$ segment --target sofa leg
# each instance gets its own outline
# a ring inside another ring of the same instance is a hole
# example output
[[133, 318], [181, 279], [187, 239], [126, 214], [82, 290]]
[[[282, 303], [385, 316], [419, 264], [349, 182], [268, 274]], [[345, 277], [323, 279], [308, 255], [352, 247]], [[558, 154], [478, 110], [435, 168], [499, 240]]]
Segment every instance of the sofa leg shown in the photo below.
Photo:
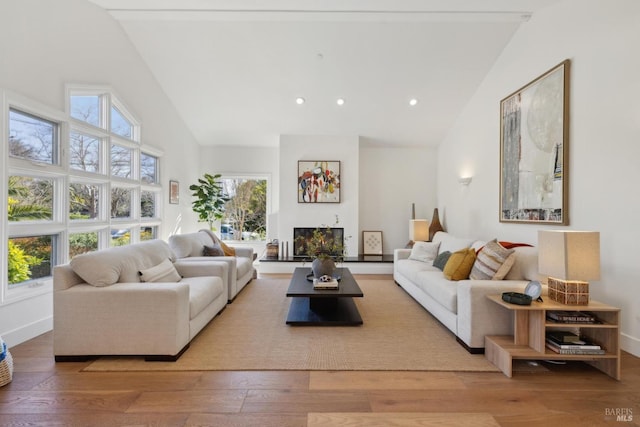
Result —
[[189, 343], [175, 355], [149, 355], [145, 356], [145, 361], [150, 362], [174, 362], [178, 360], [185, 351], [189, 348], [190, 344]]
[[54, 359], [56, 363], [61, 362], [61, 363], [70, 362], [86, 362], [94, 358], [94, 356], [62, 356], [54, 355]]
[[469, 353], [474, 354], [484, 354], [485, 352], [485, 348], [483, 347], [470, 347], [463, 341], [460, 338], [456, 337], [456, 341], [466, 349]]

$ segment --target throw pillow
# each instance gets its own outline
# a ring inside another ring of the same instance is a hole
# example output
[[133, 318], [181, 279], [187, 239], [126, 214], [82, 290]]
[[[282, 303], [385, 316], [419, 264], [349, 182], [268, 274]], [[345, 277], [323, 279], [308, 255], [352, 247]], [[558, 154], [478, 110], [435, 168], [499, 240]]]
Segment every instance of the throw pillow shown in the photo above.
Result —
[[423, 262], [433, 262], [437, 255], [440, 243], [418, 241], [414, 243], [409, 258], [410, 259]]
[[236, 255], [235, 248], [230, 247], [223, 242], [221, 241], [219, 241], [219, 245], [220, 245], [223, 251], [225, 256], [234, 256]]
[[447, 251], [440, 253], [433, 262], [433, 266], [443, 271], [445, 266], [451, 255], [451, 251]]
[[513, 264], [515, 258], [509, 260], [510, 264], [505, 264], [508, 266], [498, 273], [501, 268], [506, 262], [510, 255], [514, 254], [514, 249], [507, 249], [502, 246], [494, 239], [486, 244], [479, 252], [476, 259], [470, 274], [470, 278], [474, 280], [501, 280], [507, 274], [508, 270]]
[[443, 273], [446, 279], [454, 281], [463, 280], [467, 279], [472, 268], [476, 258], [476, 254], [474, 248], [465, 248], [451, 254], [444, 268]]
[[177, 282], [181, 280], [181, 277], [170, 260], [166, 259], [159, 264], [153, 267], [143, 270], [139, 271], [141, 282]]
[[223, 256], [225, 255], [223, 250], [219, 244], [215, 244], [211, 246], [209, 246], [205, 245], [203, 249], [203, 256]]

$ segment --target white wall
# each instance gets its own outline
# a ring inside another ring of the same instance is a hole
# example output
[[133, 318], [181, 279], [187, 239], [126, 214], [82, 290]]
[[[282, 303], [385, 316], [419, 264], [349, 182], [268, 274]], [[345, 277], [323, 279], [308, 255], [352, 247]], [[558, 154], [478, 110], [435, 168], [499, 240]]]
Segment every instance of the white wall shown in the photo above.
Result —
[[[436, 203], [436, 172], [437, 158], [435, 149], [425, 148], [369, 146], [361, 143], [360, 152], [360, 187], [359, 200], [360, 216], [359, 220], [360, 230], [383, 230], [383, 253], [392, 254], [394, 249], [404, 247], [409, 240], [409, 221], [411, 217], [411, 207], [414, 202], [416, 218], [431, 220]], [[358, 239], [362, 250], [362, 239], [361, 234]]]
[[[142, 126], [142, 143], [154, 146], [165, 152], [161, 165], [162, 183], [167, 186], [170, 178], [181, 182], [180, 205], [170, 205], [164, 198], [163, 215], [165, 223], [161, 231], [162, 238], [191, 225], [193, 216], [191, 212], [185, 184], [196, 180], [198, 175], [197, 167], [191, 167], [199, 156], [199, 147], [171, 104], [117, 22], [102, 9], [84, 0], [23, 0], [0, 2], [0, 89], [8, 90], [60, 111], [65, 110], [65, 84], [86, 84], [110, 87], [140, 121]], [[52, 300], [49, 294], [25, 300], [9, 305], [0, 305], [0, 334], [12, 345], [43, 332], [51, 328]], [[7, 237], [3, 230], [1, 241], [6, 243]]]
[[[344, 227], [345, 237], [352, 236], [344, 243], [349, 256], [358, 254], [358, 217], [359, 206], [358, 202], [359, 176], [359, 138], [355, 136], [323, 136], [281, 135], [280, 140], [280, 162], [279, 166], [280, 192], [277, 214], [279, 240], [289, 242], [289, 254], [293, 254], [293, 227], [313, 227], [334, 224], [336, 215], [340, 218], [338, 227]], [[340, 203], [298, 203], [297, 188], [298, 160], [317, 160], [340, 161]]]
[[[640, 44], [640, 2], [633, 0], [568, 0], [538, 13], [518, 31], [505, 49], [450, 133], [440, 146], [438, 176], [438, 202], [445, 226], [451, 233], [489, 239], [494, 237], [536, 243], [538, 230], [558, 227], [530, 225], [501, 224], [498, 220], [499, 185], [499, 101], [565, 59], [571, 59], [569, 163], [569, 228], [601, 231], [601, 281], [592, 283], [591, 292], [593, 298], [622, 308], [622, 349], [640, 356], [640, 265], [637, 260], [637, 243], [640, 239], [636, 216], [640, 206], [635, 185], [640, 155], [640, 56], [637, 51]], [[474, 179], [468, 188], [461, 188], [456, 179], [464, 171], [470, 171]]]
[[[296, 226], [314, 226], [334, 222], [334, 213], [353, 211], [349, 207], [356, 203], [359, 214], [355, 220], [357, 225], [350, 242], [354, 246], [348, 250], [351, 255], [362, 253], [361, 230], [383, 230], [383, 252], [391, 254], [395, 248], [404, 247], [409, 239], [408, 225], [411, 213], [411, 204], [416, 203], [416, 217], [431, 219], [436, 200], [436, 150], [427, 148], [378, 146], [369, 144], [361, 138], [316, 136], [284, 136], [285, 142], [283, 146], [266, 148], [226, 147], [205, 147], [201, 150], [200, 167], [201, 173], [232, 175], [237, 174], [251, 174], [268, 175], [270, 180], [268, 240], [276, 239], [289, 241], [292, 246], [292, 223], [290, 217], [295, 217], [302, 211], [308, 223], [295, 219]], [[297, 160], [312, 159], [340, 159], [342, 168], [356, 174], [360, 186], [354, 187], [349, 174], [343, 195], [344, 206], [334, 204], [309, 206], [297, 203], [295, 181], [297, 170]], [[290, 213], [284, 215], [283, 231], [279, 230], [278, 219], [281, 215], [281, 203], [287, 206]], [[349, 148], [336, 150], [332, 144], [327, 145], [328, 139], [340, 146], [345, 139]], [[293, 181], [280, 179], [281, 167], [287, 175], [294, 174]], [[309, 217], [309, 212], [323, 212], [317, 217]], [[351, 161], [354, 152], [358, 153], [356, 162]], [[345, 220], [341, 214], [341, 223]], [[259, 256], [263, 251], [257, 250]], [[309, 150], [315, 144], [316, 148]]]

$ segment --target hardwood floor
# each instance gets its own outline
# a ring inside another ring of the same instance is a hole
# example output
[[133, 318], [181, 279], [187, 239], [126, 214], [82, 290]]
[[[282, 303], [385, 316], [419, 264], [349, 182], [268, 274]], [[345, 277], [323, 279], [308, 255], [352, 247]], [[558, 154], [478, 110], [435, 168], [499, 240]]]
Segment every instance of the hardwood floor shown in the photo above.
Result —
[[[81, 371], [88, 363], [54, 363], [52, 353], [52, 333], [48, 333], [10, 349], [16, 363], [13, 381], [0, 389], [0, 426], [108, 426], [131, 425], [168, 426], [272, 426], [284, 427], [373, 426], [484, 425], [488, 426], [607, 425], [637, 425], [640, 418], [640, 359], [624, 352], [622, 360], [622, 381], [617, 381], [580, 362], [562, 366], [543, 364], [545, 368], [517, 372], [511, 380], [500, 373], [449, 372], [424, 372], [266, 371], [232, 372], [227, 371], [98, 373]], [[616, 424], [616, 413], [632, 415], [633, 421]]]
[[[626, 353], [622, 356], [622, 380], [618, 382], [580, 361], [558, 366], [541, 362], [539, 367], [524, 366], [510, 379], [499, 373], [457, 372], [426, 372], [280, 371], [249, 371], [137, 372], [115, 373], [81, 372], [88, 363], [54, 363], [51, 332], [10, 349], [14, 359], [15, 370], [13, 381], [0, 389], [0, 426], [252, 426], [267, 427], [406, 426], [534, 426], [561, 425], [565, 426], [640, 425], [640, 359]], [[627, 416], [625, 421], [616, 420], [617, 415]]]

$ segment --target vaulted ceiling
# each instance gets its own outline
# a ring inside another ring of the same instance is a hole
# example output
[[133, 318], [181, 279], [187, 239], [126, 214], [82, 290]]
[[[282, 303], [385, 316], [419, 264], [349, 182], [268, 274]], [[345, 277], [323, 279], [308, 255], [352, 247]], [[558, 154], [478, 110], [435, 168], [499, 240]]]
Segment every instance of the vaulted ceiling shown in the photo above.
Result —
[[[121, 25], [199, 143], [205, 145], [274, 146], [280, 134], [323, 135], [359, 135], [374, 144], [415, 146], [436, 145], [441, 141], [517, 29], [528, 21], [535, 12], [561, 0], [101, 0], [88, 0], [107, 10]], [[304, 104], [296, 104], [296, 98], [304, 98]], [[409, 103], [411, 98], [418, 101], [413, 107]], [[336, 104], [339, 97], [345, 101], [343, 105]]]

